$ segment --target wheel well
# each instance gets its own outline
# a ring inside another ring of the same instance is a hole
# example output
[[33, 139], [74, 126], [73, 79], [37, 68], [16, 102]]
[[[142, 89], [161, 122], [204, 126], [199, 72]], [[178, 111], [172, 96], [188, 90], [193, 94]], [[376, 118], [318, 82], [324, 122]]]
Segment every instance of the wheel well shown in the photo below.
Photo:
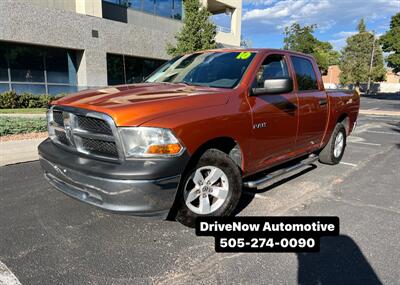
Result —
[[339, 118], [337, 122], [343, 124], [346, 130], [346, 134], [348, 135], [350, 131], [350, 120], [348, 115], [344, 113], [345, 114], [342, 114]]
[[191, 161], [195, 161], [207, 150], [213, 148], [213, 149], [217, 149], [229, 155], [231, 158], [237, 165], [242, 172], [242, 153], [241, 149], [239, 145], [233, 138], [227, 137], [219, 137], [221, 138], [216, 138], [208, 141], [204, 143], [194, 152], [192, 156]]

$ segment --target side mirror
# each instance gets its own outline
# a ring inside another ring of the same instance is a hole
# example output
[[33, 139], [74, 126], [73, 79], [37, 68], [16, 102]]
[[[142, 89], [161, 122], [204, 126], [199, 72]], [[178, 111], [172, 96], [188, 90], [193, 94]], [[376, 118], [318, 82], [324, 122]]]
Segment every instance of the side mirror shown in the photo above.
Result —
[[270, 94], [287, 93], [293, 91], [293, 82], [292, 78], [288, 77], [283, 77], [285, 78], [278, 78], [268, 79], [264, 81], [264, 87], [262, 88], [252, 88], [252, 94], [255, 95]]

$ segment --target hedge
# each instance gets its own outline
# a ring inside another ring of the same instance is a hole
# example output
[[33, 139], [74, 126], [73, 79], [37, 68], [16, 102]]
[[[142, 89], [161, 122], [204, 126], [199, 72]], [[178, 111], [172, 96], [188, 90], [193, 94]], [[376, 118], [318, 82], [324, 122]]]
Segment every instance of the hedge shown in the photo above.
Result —
[[46, 118], [34, 118], [12, 117], [0, 117], [0, 136], [10, 135], [15, 134], [29, 133], [36, 132], [45, 132], [47, 129], [47, 122]]
[[0, 109], [5, 109], [28, 108], [47, 108], [49, 103], [53, 100], [57, 99], [65, 95], [60, 95], [55, 97], [47, 95], [34, 95], [30, 93], [26, 93], [18, 94], [13, 91], [8, 91], [10, 92], [0, 93]]

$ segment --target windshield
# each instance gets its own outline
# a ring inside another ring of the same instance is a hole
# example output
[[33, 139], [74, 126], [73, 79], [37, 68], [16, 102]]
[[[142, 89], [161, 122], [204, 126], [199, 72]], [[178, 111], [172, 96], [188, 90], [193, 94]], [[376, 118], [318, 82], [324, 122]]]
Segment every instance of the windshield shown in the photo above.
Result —
[[249, 52], [208, 52], [191, 54], [176, 58], [168, 62], [152, 74], [145, 82], [157, 82], [184, 83], [190, 85], [195, 85], [222, 88], [234, 88], [240, 81], [255, 55], [255, 53]]

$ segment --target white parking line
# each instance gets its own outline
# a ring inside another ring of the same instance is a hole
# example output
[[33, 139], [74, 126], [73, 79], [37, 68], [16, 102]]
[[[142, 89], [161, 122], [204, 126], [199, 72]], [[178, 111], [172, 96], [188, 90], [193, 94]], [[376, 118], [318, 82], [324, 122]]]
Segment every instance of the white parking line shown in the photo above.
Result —
[[346, 165], [354, 167], [357, 167], [357, 164], [350, 163], [346, 162], [340, 162], [340, 164]]
[[349, 143], [354, 143], [367, 145], [376, 146], [381, 146], [381, 144], [372, 143], [357, 141], [349, 141]]
[[381, 134], [396, 135], [400, 135], [400, 133], [391, 132], [381, 131], [371, 131], [369, 130], [364, 132], [371, 133]]
[[0, 284], [3, 285], [21, 285], [20, 281], [17, 278], [9, 269], [5, 264], [0, 261]]

